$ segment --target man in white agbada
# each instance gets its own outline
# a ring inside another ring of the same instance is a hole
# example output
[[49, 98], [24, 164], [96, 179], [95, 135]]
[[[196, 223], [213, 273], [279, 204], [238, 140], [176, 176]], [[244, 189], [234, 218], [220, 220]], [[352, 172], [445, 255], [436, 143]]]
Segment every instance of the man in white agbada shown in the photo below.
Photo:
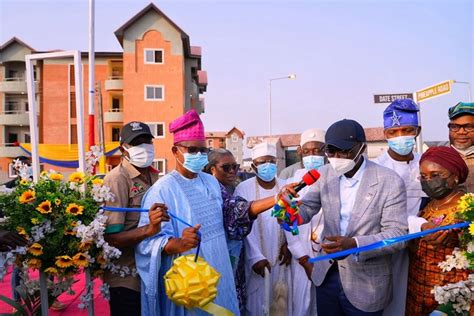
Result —
[[[320, 237], [323, 229], [323, 212], [319, 212], [309, 223], [299, 226], [299, 234], [294, 236], [289, 232], [285, 231], [286, 238], [288, 242], [288, 247], [292, 254], [291, 273], [292, 271], [293, 315], [298, 316], [312, 316], [317, 315], [316, 304], [316, 292], [311, 280], [311, 276], [313, 265], [307, 259], [314, 257], [321, 251], [320, 243], [321, 243]], [[294, 177], [288, 180], [288, 183], [299, 183], [307, 172], [314, 169], [316, 170], [325, 164], [324, 143], [325, 131], [320, 129], [308, 129], [301, 134], [300, 145], [298, 149], [301, 155], [304, 168], [296, 170]], [[304, 196], [311, 186], [306, 186], [299, 192], [300, 198]]]
[[[246, 238], [244, 243], [246, 256], [245, 261], [247, 296], [246, 309], [249, 315], [259, 316], [269, 312], [267, 308], [271, 308], [270, 315], [292, 315], [291, 271], [288, 266], [291, 261], [291, 254], [288, 250], [283, 232], [275, 219], [270, 216], [272, 212], [268, 211], [259, 215], [253, 224], [252, 230]], [[276, 195], [285, 183], [276, 177], [277, 168], [276, 163], [276, 149], [275, 145], [264, 142], [255, 146], [252, 150], [252, 166], [257, 176], [240, 183], [233, 194], [252, 201]], [[266, 283], [264, 278], [269, 278]]]
[[[418, 107], [411, 99], [395, 100], [390, 104], [383, 113], [384, 119], [384, 134], [390, 149], [374, 160], [379, 164], [395, 171], [403, 180], [405, 184], [407, 192], [407, 210], [409, 229], [410, 233], [418, 232], [428, 227], [423, 226], [428, 221], [418, 216], [422, 197], [426, 197], [421, 188], [421, 184], [419, 180], [419, 165], [420, 155], [413, 152], [415, 142], [415, 138], [419, 135], [420, 129], [418, 122]], [[407, 249], [406, 249], [392, 255], [392, 264], [393, 274], [396, 278], [396, 282], [393, 282], [393, 299], [389, 306], [384, 310], [383, 316], [396, 316], [405, 314], [405, 310], [407, 290], [409, 258]]]

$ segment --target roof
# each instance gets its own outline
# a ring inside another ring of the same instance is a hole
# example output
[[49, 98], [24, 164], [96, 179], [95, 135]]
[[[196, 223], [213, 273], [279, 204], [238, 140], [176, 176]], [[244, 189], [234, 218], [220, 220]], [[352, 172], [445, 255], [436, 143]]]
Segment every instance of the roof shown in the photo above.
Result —
[[228, 133], [225, 132], [206, 132], [205, 135], [206, 138], [226, 138], [226, 134]]
[[[280, 140], [282, 147], [294, 147], [300, 145], [300, 134], [284, 134], [282, 135], [274, 135], [270, 138], [266, 136], [255, 136], [247, 138], [247, 147], [251, 148], [255, 145], [268, 139], [272, 139], [276, 138]], [[377, 127], [373, 128], [365, 128], [366, 138], [368, 142], [374, 142], [385, 141], [384, 132], [383, 127]]]
[[199, 46], [191, 46], [190, 49], [191, 56], [192, 55], [199, 57], [202, 56], [202, 48]]
[[230, 134], [235, 131], [236, 133], [240, 135], [241, 138], [244, 138], [245, 134], [244, 132], [234, 126], [229, 132], [228, 131], [226, 136]]
[[34, 49], [24, 42], [18, 38], [16, 37], [12, 37], [11, 39], [6, 42], [2, 45], [0, 47], [0, 51], [3, 50], [14, 43], [18, 43], [19, 45], [27, 47], [27, 48], [33, 52], [35, 52], [35, 49]]
[[155, 12], [166, 20], [181, 33], [181, 37], [183, 41], [185, 55], [188, 56], [192, 55], [191, 50], [190, 44], [189, 37], [178, 25], [165, 14], [155, 5], [152, 2], [134, 16], [126, 22], [120, 27], [114, 33], [122, 46], [123, 46], [123, 36], [125, 31], [132, 25], [150, 11], [154, 11]]
[[206, 71], [198, 70], [197, 73], [198, 80], [198, 84], [202, 86], [206, 86], [208, 83], [207, 73]]

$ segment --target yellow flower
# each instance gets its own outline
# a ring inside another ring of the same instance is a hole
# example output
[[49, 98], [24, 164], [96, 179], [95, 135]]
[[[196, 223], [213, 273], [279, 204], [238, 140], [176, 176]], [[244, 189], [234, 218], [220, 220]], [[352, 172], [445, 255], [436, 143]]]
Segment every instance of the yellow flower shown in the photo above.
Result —
[[83, 206], [77, 205], [79, 204], [71, 203], [70, 203], [67, 208], [65, 212], [76, 216], [78, 215], [82, 215], [83, 213]]
[[29, 203], [35, 200], [36, 198], [36, 192], [31, 190], [30, 190], [23, 192], [19, 198], [19, 202], [23, 204]]
[[79, 183], [77, 184], [81, 184], [83, 183], [85, 178], [85, 174], [82, 172], [73, 172], [69, 177], [69, 181], [72, 182]]
[[32, 268], [33, 269], [39, 269], [41, 266], [41, 260], [34, 258], [30, 259], [29, 259], [27, 263], [28, 267]]
[[64, 255], [62, 256], [57, 256], [56, 259], [57, 259], [55, 263], [59, 268], [67, 268], [73, 265], [73, 260], [70, 256]]
[[100, 253], [97, 257], [97, 263], [101, 265], [101, 266], [105, 266], [106, 262], [107, 263], [103, 255], [103, 253]]
[[470, 236], [474, 236], [474, 223], [471, 223], [469, 226], [469, 233], [472, 235]]
[[92, 180], [92, 184], [97, 185], [102, 185], [104, 181], [102, 180], [104, 179], [96, 178]]
[[59, 272], [58, 271], [57, 269], [53, 267], [50, 267], [46, 269], [45, 268], [44, 272], [50, 274], [55, 275]]
[[59, 199], [55, 199], [55, 205], [58, 206], [61, 204], [61, 200]]
[[63, 179], [63, 175], [59, 173], [51, 173], [49, 176], [50, 179], [56, 181], [61, 181]]
[[76, 231], [75, 233], [73, 229], [77, 226], [77, 222], [73, 222], [70, 224], [70, 228], [66, 227], [65, 226], [64, 235], [76, 235]]
[[88, 258], [88, 256], [83, 253], [77, 253], [77, 254], [73, 256], [73, 261], [75, 266], [80, 267], [87, 267], [89, 263]]
[[29, 247], [28, 252], [35, 256], [39, 256], [43, 254], [43, 246], [42, 246], [38, 243], [34, 243]]
[[47, 174], [47, 171], [42, 171], [40, 174], [40, 176], [47, 176], [48, 172]]
[[51, 202], [47, 200], [41, 203], [40, 203], [36, 209], [37, 210], [42, 214], [47, 214], [52, 212], [51, 203]]
[[91, 241], [87, 241], [82, 243], [81, 243], [79, 247], [80, 250], [82, 251], [86, 251], [90, 249], [90, 248], [93, 244], [93, 242]]
[[36, 218], [32, 218], [31, 221], [32, 224], [37, 225], [40, 223], [40, 220]]
[[16, 229], [19, 235], [27, 239], [28, 239], [28, 235], [26, 231], [23, 227], [19, 227], [19, 225]]
[[28, 185], [30, 183], [27, 179], [23, 179], [20, 181], [20, 185]]

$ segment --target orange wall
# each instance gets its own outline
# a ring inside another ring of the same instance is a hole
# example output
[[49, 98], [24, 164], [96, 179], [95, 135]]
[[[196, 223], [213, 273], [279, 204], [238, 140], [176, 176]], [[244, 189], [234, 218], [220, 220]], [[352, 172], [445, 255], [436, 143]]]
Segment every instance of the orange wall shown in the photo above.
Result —
[[[146, 32], [142, 40], [135, 41], [136, 47], [136, 54], [128, 53], [124, 53], [124, 124], [133, 120], [149, 122], [165, 122], [165, 139], [154, 139], [156, 158], [166, 158], [167, 172], [175, 168], [175, 160], [171, 150], [173, 143], [173, 138], [169, 131], [169, 123], [184, 113], [184, 61], [183, 56], [179, 56], [171, 55], [171, 43], [164, 40], [160, 32], [152, 31]], [[144, 90], [145, 85], [165, 85], [164, 101], [145, 101]], [[144, 64], [144, 48], [156, 48], [164, 50], [164, 64]]]

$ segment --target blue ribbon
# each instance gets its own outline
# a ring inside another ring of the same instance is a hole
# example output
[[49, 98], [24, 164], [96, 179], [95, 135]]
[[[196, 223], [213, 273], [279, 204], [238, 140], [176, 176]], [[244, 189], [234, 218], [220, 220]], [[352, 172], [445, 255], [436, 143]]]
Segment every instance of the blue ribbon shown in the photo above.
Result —
[[388, 246], [397, 243], [414, 239], [421, 237], [440, 231], [452, 229], [468, 227], [470, 224], [470, 222], [462, 222], [456, 224], [441, 226], [431, 229], [411, 234], [405, 235], [376, 242], [362, 247], [358, 247], [330, 254], [315, 257], [307, 260], [312, 263], [324, 260], [335, 259], [353, 254], [357, 254], [361, 252], [369, 251]]
[[[127, 208], [113, 207], [103, 206], [100, 208], [104, 210], [104, 211], [115, 212], [146, 212], [150, 211], [148, 209], [140, 208]], [[194, 226], [188, 223], [184, 220], [177, 216], [173, 213], [169, 211], [166, 212], [174, 219], [189, 227], [193, 227]], [[197, 261], [200, 249], [200, 243], [199, 241], [196, 252], [195, 261]], [[198, 235], [201, 236], [201, 234], [198, 230]]]

